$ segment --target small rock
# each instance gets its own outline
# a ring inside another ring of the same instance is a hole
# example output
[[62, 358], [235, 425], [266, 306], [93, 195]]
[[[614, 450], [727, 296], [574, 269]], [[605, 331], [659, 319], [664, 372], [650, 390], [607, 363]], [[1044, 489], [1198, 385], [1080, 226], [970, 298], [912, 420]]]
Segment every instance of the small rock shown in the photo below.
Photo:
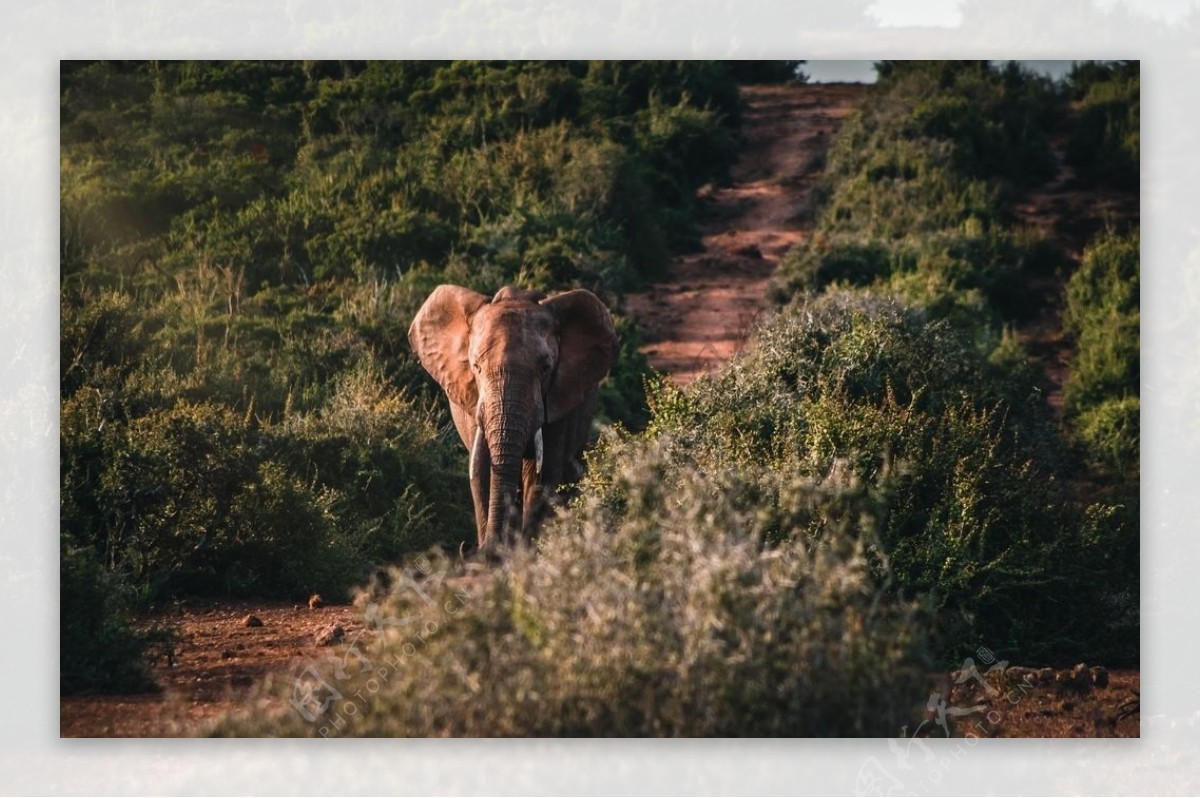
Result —
[[1071, 669], [1058, 672], [1056, 678], [1060, 688], [1082, 692], [1086, 692], [1092, 688], [1092, 680], [1090, 672], [1085, 664], [1079, 663]]
[[1094, 685], [1098, 688], [1104, 688], [1108, 686], [1109, 682], [1109, 675], [1107, 669], [1101, 666], [1093, 666], [1091, 669], [1091, 678]]
[[244, 617], [241, 623], [245, 627], [261, 627], [264, 625], [262, 620], [255, 615], [251, 614]]
[[308, 605], [309, 609], [316, 609], [324, 606], [324, 599], [317, 593], [313, 593], [308, 600]]
[[345, 629], [339, 624], [334, 624], [318, 632], [315, 638], [317, 645], [324, 646], [332, 645], [343, 640], [345, 636]]
[[228, 659], [232, 658], [236, 655], [234, 651], [230, 650], [226, 650], [221, 652], [221, 659]]
[[1056, 677], [1054, 669], [1049, 667], [1045, 667], [1040, 669], [1037, 673], [1038, 679], [1041, 683], [1050, 683], [1055, 681]]

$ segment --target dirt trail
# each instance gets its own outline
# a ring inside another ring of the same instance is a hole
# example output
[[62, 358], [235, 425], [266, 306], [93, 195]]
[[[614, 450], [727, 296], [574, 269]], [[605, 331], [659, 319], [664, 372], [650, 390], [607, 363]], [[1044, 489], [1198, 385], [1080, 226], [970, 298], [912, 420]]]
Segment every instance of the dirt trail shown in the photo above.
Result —
[[789, 86], [748, 86], [741, 89], [746, 104], [743, 123], [744, 151], [732, 170], [732, 184], [722, 188], [705, 187], [698, 195], [702, 203], [701, 232], [702, 251], [679, 256], [670, 265], [668, 279], [626, 299], [625, 309], [637, 319], [647, 342], [643, 349], [651, 365], [682, 385], [723, 364], [742, 347], [755, 319], [767, 307], [766, 292], [769, 279], [782, 255], [812, 227], [811, 189], [820, 171], [833, 132], [864, 95], [866, 87], [859, 84], [816, 84]]

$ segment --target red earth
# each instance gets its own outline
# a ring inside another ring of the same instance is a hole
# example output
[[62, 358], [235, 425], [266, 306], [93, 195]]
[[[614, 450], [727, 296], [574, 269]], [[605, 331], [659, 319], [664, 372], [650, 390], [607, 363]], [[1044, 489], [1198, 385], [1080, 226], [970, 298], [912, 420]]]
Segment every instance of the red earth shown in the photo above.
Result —
[[[62, 696], [60, 703], [60, 735], [64, 737], [143, 737], [192, 736], [203, 733], [207, 724], [225, 713], [241, 708], [253, 685], [269, 673], [299, 672], [304, 666], [340, 652], [359, 635], [366, 634], [362, 612], [351, 605], [310, 607], [306, 604], [245, 601], [199, 602], [144, 618], [140, 625], [174, 628], [175, 644], [157, 648], [150, 672], [159, 688], [156, 692], [128, 695], [92, 695]], [[321, 644], [317, 639], [336, 625], [343, 627], [344, 644]], [[262, 621], [260, 626], [248, 626], [245, 620], [252, 615]]]
[[746, 86], [742, 90], [746, 106], [743, 117], [744, 150], [732, 169], [730, 186], [701, 188], [701, 251], [674, 258], [665, 280], [626, 298], [625, 309], [636, 318], [647, 342], [642, 350], [652, 366], [682, 385], [722, 365], [743, 346], [757, 317], [767, 308], [767, 283], [783, 255], [810, 232], [813, 216], [811, 190], [820, 172], [832, 134], [866, 93], [863, 84]]

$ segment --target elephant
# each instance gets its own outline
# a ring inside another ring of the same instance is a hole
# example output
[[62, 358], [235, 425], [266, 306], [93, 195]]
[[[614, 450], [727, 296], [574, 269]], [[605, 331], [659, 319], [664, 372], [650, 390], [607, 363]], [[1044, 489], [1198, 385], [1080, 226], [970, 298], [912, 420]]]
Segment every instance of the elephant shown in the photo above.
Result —
[[502, 543], [531, 539], [548, 508], [559, 496], [561, 486], [582, 477], [581, 454], [588, 442], [599, 395], [599, 384], [615, 363], [619, 340], [606, 305], [590, 291], [578, 289], [552, 295], [505, 286], [491, 298], [459, 286], [442, 284], [432, 292], [414, 318], [407, 335], [414, 354], [447, 395], [454, 425], [469, 454], [469, 475], [479, 546], [485, 552]]

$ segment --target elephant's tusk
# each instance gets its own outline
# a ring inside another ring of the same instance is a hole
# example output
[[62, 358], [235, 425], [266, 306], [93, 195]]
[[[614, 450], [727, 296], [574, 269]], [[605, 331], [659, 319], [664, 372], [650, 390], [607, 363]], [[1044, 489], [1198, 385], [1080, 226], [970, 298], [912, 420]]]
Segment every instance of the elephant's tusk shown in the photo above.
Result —
[[535, 452], [536, 472], [539, 476], [542, 473], [544, 449], [543, 448], [543, 433], [541, 427], [536, 431], [534, 440]]
[[469, 477], [473, 479], [478, 476], [476, 468], [478, 460], [477, 454], [481, 447], [485, 445], [482, 426], [478, 426], [474, 443], [471, 450], [469, 465]]

